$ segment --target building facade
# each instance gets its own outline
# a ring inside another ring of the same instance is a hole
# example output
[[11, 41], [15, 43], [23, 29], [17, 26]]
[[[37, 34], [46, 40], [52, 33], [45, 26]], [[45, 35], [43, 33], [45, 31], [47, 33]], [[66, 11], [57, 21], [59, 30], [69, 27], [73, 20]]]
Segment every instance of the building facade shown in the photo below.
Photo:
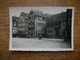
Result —
[[35, 20], [35, 29], [36, 37], [39, 37], [40, 34], [42, 37], [45, 37], [45, 28], [46, 24], [45, 17], [41, 16], [37, 16]]
[[[32, 38], [39, 37], [37, 36], [42, 35], [43, 38], [45, 34], [45, 28], [46, 22], [45, 17], [42, 11], [39, 11], [31, 10], [29, 14], [27, 13], [21, 12], [20, 17], [19, 15], [18, 21], [17, 19], [18, 18], [13, 18], [13, 21], [15, 19], [16, 20], [17, 20], [16, 22], [16, 28], [17, 34], [16, 32], [14, 33], [18, 35], [18, 37], [23, 37]], [[15, 21], [13, 22], [14, 24], [15, 22]], [[14, 27], [13, 28], [14, 30]]]
[[18, 23], [19, 17], [13, 16], [12, 17], [12, 37], [17, 37], [18, 35]]
[[19, 17], [13, 16], [12, 19], [12, 33], [13, 35], [11, 36], [16, 37], [18, 36], [19, 37], [36, 38], [40, 36], [40, 35], [44, 38], [63, 38], [67, 40], [70, 40], [71, 38], [71, 23], [72, 17], [71, 13], [72, 15], [72, 10], [70, 9], [68, 9], [64, 12], [63, 12], [53, 15], [49, 14], [45, 14], [41, 11], [37, 10], [38, 11], [34, 10], [30, 10], [30, 12], [28, 13], [21, 12], [20, 16]]
[[56, 14], [51, 16], [47, 18], [46, 29], [46, 36], [49, 38], [63, 38], [64, 35], [63, 34], [64, 28], [65, 30], [66, 18], [66, 12], [61, 12], [63, 13]]
[[[31, 21], [32, 21], [31, 25], [28, 25], [32, 27], [31, 28], [33, 29], [29, 30], [30, 32], [34, 37], [39, 37], [40, 34], [43, 38], [45, 34], [45, 33], [44, 29], [45, 31], [46, 20], [45, 22], [45, 17], [43, 13], [44, 12], [37, 10], [39, 11], [31, 10], [29, 14], [31, 17]], [[31, 33], [32, 32], [33, 30], [33, 33]]]
[[23, 12], [21, 12], [18, 22], [18, 33], [19, 37], [25, 37], [29, 34], [27, 34], [28, 32], [28, 14]]
[[46, 19], [47, 20], [46, 27], [46, 37], [49, 38], [62, 38], [66, 41], [72, 42], [71, 41], [71, 26], [72, 22], [71, 24], [72, 16], [72, 9], [68, 9], [64, 12], [60, 12], [62, 13], [56, 14], [51, 16]]
[[72, 38], [71, 39], [72, 32], [71, 27], [72, 29], [72, 9], [67, 9], [66, 17], [67, 15], [66, 20], [66, 30], [65, 37], [65, 41], [71, 42]]

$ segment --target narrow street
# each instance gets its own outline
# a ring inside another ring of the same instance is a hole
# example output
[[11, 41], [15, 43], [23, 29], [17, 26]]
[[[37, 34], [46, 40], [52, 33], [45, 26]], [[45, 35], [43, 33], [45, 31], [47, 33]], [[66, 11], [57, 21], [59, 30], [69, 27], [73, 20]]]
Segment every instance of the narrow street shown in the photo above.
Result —
[[37, 38], [12, 38], [12, 48], [21, 48], [19, 49], [24, 48], [32, 48], [37, 49], [35, 48], [44, 49], [48, 49], [51, 48], [49, 49], [54, 48], [70, 48], [70, 44], [66, 42], [63, 41], [63, 39], [50, 39], [44, 38], [40, 40]]

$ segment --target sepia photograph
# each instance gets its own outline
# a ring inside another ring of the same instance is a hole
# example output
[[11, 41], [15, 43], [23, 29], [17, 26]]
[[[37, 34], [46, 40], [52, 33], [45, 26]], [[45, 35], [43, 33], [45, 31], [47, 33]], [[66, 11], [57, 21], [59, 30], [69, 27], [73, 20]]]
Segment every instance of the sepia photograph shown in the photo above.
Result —
[[9, 7], [9, 11], [10, 23], [10, 33], [9, 48], [10, 51], [74, 51], [74, 39], [73, 41], [74, 35], [74, 31], [73, 33], [74, 27], [74, 7]]

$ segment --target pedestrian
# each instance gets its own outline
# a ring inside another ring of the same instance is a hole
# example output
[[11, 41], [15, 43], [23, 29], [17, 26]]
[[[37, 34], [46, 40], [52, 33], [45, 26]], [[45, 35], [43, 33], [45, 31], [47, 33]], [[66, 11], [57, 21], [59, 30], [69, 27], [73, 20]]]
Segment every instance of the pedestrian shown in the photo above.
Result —
[[42, 37], [40, 33], [38, 38], [41, 39], [42, 39]]

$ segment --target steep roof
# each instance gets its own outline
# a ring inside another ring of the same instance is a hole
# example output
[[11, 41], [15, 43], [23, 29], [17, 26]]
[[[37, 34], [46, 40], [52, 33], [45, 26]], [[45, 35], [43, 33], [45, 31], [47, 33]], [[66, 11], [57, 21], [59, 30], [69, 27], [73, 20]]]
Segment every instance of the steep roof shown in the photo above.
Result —
[[36, 10], [30, 10], [30, 13], [28, 14], [31, 14], [39, 16], [44, 16], [44, 13], [42, 11]]
[[28, 13], [22, 12], [21, 12], [20, 16], [24, 16], [24, 17], [28, 16]]
[[51, 17], [53, 15], [51, 14], [45, 14], [46, 17]]
[[59, 13], [51, 16], [52, 17], [47, 18], [47, 21], [50, 22], [62, 21], [66, 20], [66, 12], [61, 12], [63, 13]]
[[19, 20], [19, 17], [16, 16], [12, 16], [12, 20], [17, 21]]

